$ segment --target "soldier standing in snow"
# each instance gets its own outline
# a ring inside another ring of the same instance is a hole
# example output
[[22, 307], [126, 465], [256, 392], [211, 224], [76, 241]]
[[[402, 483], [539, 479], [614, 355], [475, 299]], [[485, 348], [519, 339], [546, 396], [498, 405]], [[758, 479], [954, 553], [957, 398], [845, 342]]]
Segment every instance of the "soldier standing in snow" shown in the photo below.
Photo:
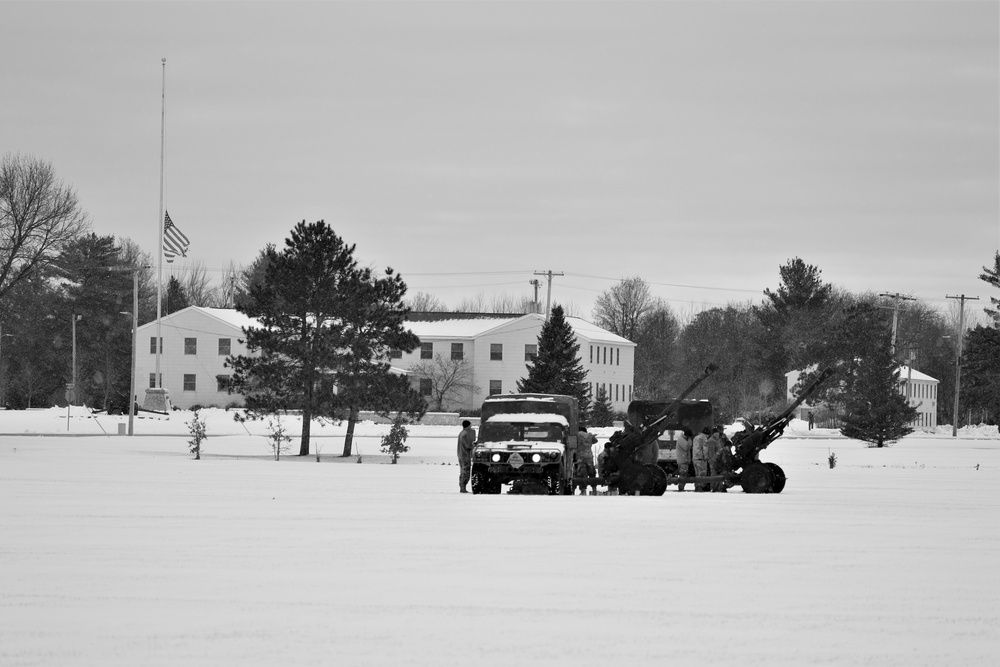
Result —
[[476, 438], [475, 430], [471, 428], [471, 422], [465, 419], [462, 423], [463, 429], [458, 436], [457, 451], [458, 459], [460, 467], [460, 493], [468, 493], [467, 485], [471, 477], [471, 457]]
[[[701, 433], [695, 436], [693, 443], [692, 454], [696, 477], [708, 476], [708, 441], [710, 430], [708, 427], [704, 427]], [[701, 492], [708, 491], [708, 484], [696, 484], [696, 490]]]
[[[588, 433], [585, 427], [581, 427], [577, 437], [576, 455], [577, 455], [575, 470], [574, 474], [579, 477], [596, 477], [596, 472], [593, 451], [593, 444], [596, 443], [596, 437]], [[580, 484], [576, 486], [581, 490], [581, 495], [586, 495], [586, 484]], [[591, 484], [592, 495], [596, 495], [596, 485]]]
[[[693, 445], [692, 438], [692, 431], [688, 428], [684, 428], [682, 434], [678, 435], [676, 441], [676, 457], [678, 468], [677, 473], [679, 477], [688, 477], [692, 456], [692, 449]], [[678, 491], [684, 491], [685, 484], [681, 482], [678, 486]]]

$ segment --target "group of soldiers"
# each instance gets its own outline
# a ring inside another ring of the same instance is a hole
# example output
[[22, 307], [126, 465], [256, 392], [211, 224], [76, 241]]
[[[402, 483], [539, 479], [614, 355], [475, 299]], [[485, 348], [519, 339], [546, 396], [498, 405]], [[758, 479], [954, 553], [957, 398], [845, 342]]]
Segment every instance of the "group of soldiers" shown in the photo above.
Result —
[[[732, 444], [722, 427], [704, 427], [698, 435], [694, 435], [690, 428], [685, 428], [676, 438], [677, 476], [681, 478], [715, 476], [731, 472], [734, 467]], [[598, 471], [605, 477], [610, 459], [610, 444], [606, 443], [595, 465], [592, 447], [598, 440], [583, 427], [578, 434], [575, 456], [575, 476], [590, 478], [597, 476]], [[659, 443], [654, 439], [636, 451], [635, 461], [642, 464], [656, 464], [659, 457]], [[721, 481], [695, 484], [695, 492], [727, 492], [726, 483]], [[582, 495], [587, 495], [587, 483], [576, 484]], [[686, 482], [680, 481], [678, 485], [678, 491], [685, 491]], [[591, 493], [596, 493], [596, 486], [591, 484]]]

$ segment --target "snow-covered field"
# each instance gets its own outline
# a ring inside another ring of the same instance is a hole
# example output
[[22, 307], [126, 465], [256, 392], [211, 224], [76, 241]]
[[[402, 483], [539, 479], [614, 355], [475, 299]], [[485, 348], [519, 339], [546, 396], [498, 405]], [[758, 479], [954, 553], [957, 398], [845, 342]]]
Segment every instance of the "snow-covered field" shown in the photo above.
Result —
[[785, 468], [789, 483], [781, 495], [675, 493], [656, 498], [459, 495], [454, 457], [456, 427], [414, 427], [399, 466], [388, 465], [377, 444], [387, 426], [359, 424], [361, 460], [341, 458], [343, 426], [314, 427], [322, 446], [322, 460], [289, 456], [276, 463], [268, 451], [261, 424], [239, 425], [224, 411], [205, 411], [209, 437], [198, 462], [187, 451], [189, 412], [135, 420], [135, 437], [118, 437], [116, 428], [128, 418], [71, 413], [68, 429], [65, 409], [0, 413], [0, 524], [0, 666], [20, 665], [667, 665], [1000, 665], [1000, 440], [995, 427], [914, 436], [881, 450], [796, 425], [763, 456]]

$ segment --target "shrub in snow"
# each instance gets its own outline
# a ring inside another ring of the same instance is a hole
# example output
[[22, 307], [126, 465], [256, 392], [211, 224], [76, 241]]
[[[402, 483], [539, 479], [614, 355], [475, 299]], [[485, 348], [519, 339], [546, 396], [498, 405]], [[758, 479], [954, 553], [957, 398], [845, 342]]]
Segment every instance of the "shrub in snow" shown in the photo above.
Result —
[[828, 462], [831, 469], [835, 468], [837, 461], [837, 459], [836, 454], [831, 452], [828, 457]]
[[288, 450], [287, 443], [291, 441], [291, 437], [287, 433], [283, 423], [279, 416], [272, 419], [268, 419], [267, 425], [267, 429], [269, 433], [268, 440], [276, 461], [280, 459], [280, 454]]
[[199, 417], [199, 410], [194, 410], [191, 422], [186, 422], [193, 439], [188, 441], [191, 453], [195, 454], [195, 460], [200, 460], [200, 452], [201, 444], [207, 437], [207, 431], [205, 419]]
[[408, 431], [403, 424], [403, 419], [402, 414], [397, 414], [389, 433], [381, 438], [381, 452], [390, 454], [392, 457], [391, 463], [396, 464], [400, 454], [409, 451], [409, 447], [404, 443], [408, 436]]

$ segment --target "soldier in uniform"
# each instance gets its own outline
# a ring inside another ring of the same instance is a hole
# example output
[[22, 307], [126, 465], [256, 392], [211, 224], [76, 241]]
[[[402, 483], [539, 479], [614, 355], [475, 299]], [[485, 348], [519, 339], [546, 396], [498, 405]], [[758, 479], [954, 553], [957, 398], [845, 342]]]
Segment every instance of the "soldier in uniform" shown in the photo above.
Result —
[[[692, 451], [693, 445], [692, 436], [692, 432], [688, 427], [684, 427], [682, 434], [678, 435], [676, 441], [676, 457], [678, 468], [677, 473], [679, 477], [688, 477], [692, 458]], [[685, 484], [681, 482], [678, 486], [678, 491], [684, 491]]]
[[[708, 427], [704, 427], [701, 432], [694, 438], [692, 450], [692, 455], [696, 476], [708, 476], [708, 441], [710, 430]], [[696, 490], [701, 492], [708, 491], [708, 484], [696, 484]]]
[[[596, 472], [593, 451], [593, 446], [596, 442], [596, 437], [589, 433], [585, 427], [581, 427], [577, 437], [576, 458], [575, 470], [574, 474], [579, 477], [596, 477]], [[587, 495], [586, 488], [587, 484], [580, 484], [576, 487], [580, 489], [582, 495]], [[591, 484], [591, 491], [592, 495], [596, 495], [596, 484]]]
[[462, 423], [463, 429], [458, 436], [457, 449], [457, 453], [460, 469], [460, 493], [468, 493], [467, 486], [471, 477], [471, 463], [472, 453], [476, 438], [475, 430], [471, 428], [471, 422], [465, 419]]

